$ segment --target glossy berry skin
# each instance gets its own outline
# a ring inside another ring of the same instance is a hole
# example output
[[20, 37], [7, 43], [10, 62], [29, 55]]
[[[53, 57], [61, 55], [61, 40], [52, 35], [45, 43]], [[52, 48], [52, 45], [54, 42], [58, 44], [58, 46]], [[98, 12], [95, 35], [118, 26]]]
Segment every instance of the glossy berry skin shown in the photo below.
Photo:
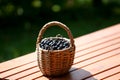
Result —
[[40, 43], [40, 48], [47, 50], [61, 50], [69, 47], [70, 46], [70, 42], [69, 41], [62, 38], [56, 37], [58, 38], [46, 38], [42, 39], [42, 41]]

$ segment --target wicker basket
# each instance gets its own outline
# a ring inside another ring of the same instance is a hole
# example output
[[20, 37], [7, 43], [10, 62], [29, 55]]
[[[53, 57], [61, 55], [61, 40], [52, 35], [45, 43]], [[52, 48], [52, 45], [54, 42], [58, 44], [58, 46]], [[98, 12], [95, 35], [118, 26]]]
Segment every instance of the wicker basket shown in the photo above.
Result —
[[[37, 53], [38, 65], [40, 69], [43, 74], [43, 75], [48, 76], [57, 76], [62, 75], [68, 72], [71, 67], [73, 63], [75, 51], [75, 47], [73, 37], [71, 33], [71, 32], [67, 26], [61, 23], [56, 21], [51, 21], [53, 22], [50, 22], [43, 26], [43, 27], [39, 33], [36, 44], [36, 51]], [[39, 45], [42, 39], [42, 36], [46, 29], [50, 27], [53, 26], [58, 26], [62, 28], [67, 32], [69, 39], [65, 38], [63, 38], [70, 41], [70, 47], [67, 48], [62, 50], [47, 50], [40, 48], [40, 46]]]

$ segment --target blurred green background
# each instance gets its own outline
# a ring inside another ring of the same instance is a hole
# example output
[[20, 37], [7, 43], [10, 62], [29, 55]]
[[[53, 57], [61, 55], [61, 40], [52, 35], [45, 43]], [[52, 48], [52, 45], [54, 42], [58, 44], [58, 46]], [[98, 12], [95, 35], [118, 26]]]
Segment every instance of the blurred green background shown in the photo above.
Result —
[[[39, 31], [44, 24], [50, 21], [54, 21], [56, 20], [61, 22], [65, 24], [70, 28], [72, 33], [73, 33], [74, 38], [90, 33], [94, 31], [99, 30], [112, 25], [116, 24], [120, 22], [120, 0], [0, 0], [0, 47], [0, 62], [1, 62], [12, 59], [13, 58], [18, 57], [31, 52], [35, 51], [36, 39], [39, 32]], [[49, 36], [54, 36], [59, 33], [63, 35], [64, 36], [66, 36], [66, 32], [58, 27], [52, 27], [47, 30], [44, 36], [44, 37]]]

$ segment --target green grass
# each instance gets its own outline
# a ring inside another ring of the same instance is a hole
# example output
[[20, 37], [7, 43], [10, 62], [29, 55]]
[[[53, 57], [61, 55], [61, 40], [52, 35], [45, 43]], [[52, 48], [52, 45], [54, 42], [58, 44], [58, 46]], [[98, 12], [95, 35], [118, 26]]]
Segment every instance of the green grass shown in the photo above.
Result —
[[[43, 24], [39, 25], [39, 22], [38, 25], [31, 25], [31, 27], [14, 27], [10, 28], [6, 29], [8, 30], [4, 29], [0, 32], [1, 40], [0, 45], [1, 43], [0, 49], [1, 47], [0, 52], [0, 62], [1, 62], [15, 58], [23, 55], [28, 54], [35, 51], [36, 39], [40, 29], [42, 28], [40, 26], [44, 26], [42, 25]], [[70, 20], [60, 21], [62, 22], [68, 26], [71, 30], [71, 31], [73, 34], [74, 38], [87, 34], [88, 34], [97, 30], [99, 30], [112, 25], [119, 23], [120, 21], [119, 17], [103, 18], [104, 17], [95, 16], [92, 18], [81, 18], [78, 16], [79, 17], [78, 20]], [[55, 35], [60, 33], [62, 35], [66, 37], [67, 36], [65, 31], [58, 27], [51, 27], [53, 28], [48, 28], [46, 32], [45, 33], [44, 37], [52, 36], [56, 36]], [[44, 23], [46, 23], [45, 20]]]

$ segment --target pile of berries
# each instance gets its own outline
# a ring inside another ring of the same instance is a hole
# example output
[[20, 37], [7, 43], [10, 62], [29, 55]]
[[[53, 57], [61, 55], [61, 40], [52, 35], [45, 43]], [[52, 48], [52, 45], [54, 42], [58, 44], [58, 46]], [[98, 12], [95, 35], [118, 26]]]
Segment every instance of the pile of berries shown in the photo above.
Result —
[[69, 47], [70, 46], [70, 42], [67, 40], [63, 38], [55, 37], [57, 38], [46, 38], [42, 39], [42, 41], [40, 43], [40, 48], [47, 50], [61, 50]]

